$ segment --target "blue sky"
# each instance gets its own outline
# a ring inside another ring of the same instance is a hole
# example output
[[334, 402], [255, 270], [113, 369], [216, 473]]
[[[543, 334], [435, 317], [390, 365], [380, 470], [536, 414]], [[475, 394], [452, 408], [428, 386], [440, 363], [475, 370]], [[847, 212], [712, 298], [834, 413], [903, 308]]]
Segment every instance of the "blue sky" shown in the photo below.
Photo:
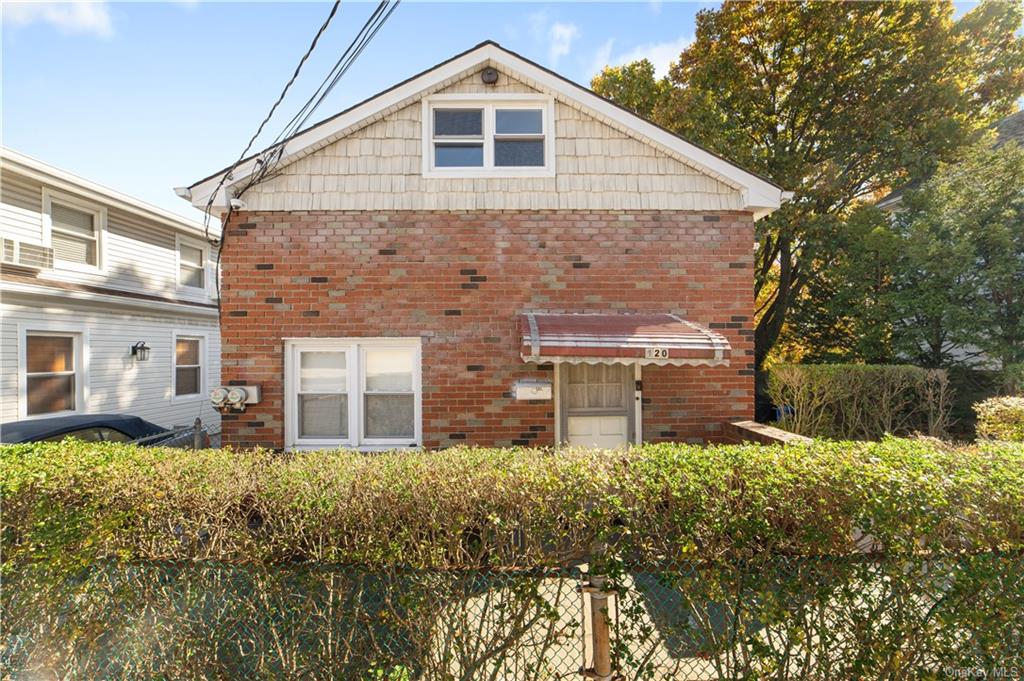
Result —
[[[2, 42], [2, 142], [6, 146], [180, 214], [195, 218], [201, 216], [171, 192], [234, 161], [278, 94], [330, 8], [330, 3], [183, 2], [61, 4], [57, 3], [4, 4]], [[718, 3], [644, 2], [567, 3], [433, 3], [405, 0], [314, 117], [317, 121], [486, 39], [492, 39], [585, 85], [601, 66], [647, 57], [663, 70], [693, 37], [695, 13]], [[374, 7], [369, 3], [345, 2], [268, 131], [272, 139], [325, 74]]]

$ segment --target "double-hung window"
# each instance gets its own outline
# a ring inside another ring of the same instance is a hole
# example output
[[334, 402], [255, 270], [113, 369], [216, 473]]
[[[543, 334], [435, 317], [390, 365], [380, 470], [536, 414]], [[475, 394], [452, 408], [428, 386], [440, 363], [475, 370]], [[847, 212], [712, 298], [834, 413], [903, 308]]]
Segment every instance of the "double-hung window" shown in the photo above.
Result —
[[32, 416], [79, 411], [82, 392], [81, 377], [81, 349], [80, 336], [74, 333], [30, 332], [24, 335], [25, 416]]
[[184, 398], [201, 396], [204, 392], [204, 378], [203, 374], [204, 356], [204, 338], [200, 337], [179, 336], [175, 335], [174, 369], [173, 380], [175, 398]]
[[286, 347], [286, 439], [288, 448], [336, 446], [374, 447], [417, 446], [421, 441], [420, 414], [420, 339], [318, 339], [289, 340]]
[[207, 249], [203, 244], [182, 239], [179, 237], [177, 241], [178, 275], [178, 286], [199, 289], [206, 289], [206, 271]]
[[516, 99], [475, 100], [443, 95], [424, 100], [424, 173], [428, 176], [493, 176], [549, 176], [554, 174], [553, 151], [553, 105], [548, 98], [523, 95]]
[[47, 225], [55, 266], [59, 268], [91, 271], [100, 269], [102, 265], [102, 242], [106, 211], [102, 208], [88, 204], [70, 196], [44, 191], [44, 211], [48, 219]]

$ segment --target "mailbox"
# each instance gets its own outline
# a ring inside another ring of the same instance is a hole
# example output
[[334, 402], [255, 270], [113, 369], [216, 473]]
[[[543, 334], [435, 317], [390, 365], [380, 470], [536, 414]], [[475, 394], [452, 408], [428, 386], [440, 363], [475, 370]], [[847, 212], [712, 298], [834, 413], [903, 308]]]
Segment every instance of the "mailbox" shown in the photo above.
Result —
[[524, 379], [516, 382], [513, 391], [516, 400], [551, 400], [553, 394], [551, 381], [543, 380], [536, 380]]

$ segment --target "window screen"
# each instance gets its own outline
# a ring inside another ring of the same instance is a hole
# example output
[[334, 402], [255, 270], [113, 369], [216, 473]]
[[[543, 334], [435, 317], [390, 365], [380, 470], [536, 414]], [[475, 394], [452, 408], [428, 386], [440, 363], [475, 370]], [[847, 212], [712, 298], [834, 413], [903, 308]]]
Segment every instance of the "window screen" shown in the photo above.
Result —
[[175, 396], [197, 395], [202, 391], [202, 383], [201, 340], [192, 338], [177, 338], [175, 352]]
[[52, 335], [30, 334], [26, 336], [26, 409], [28, 415], [33, 415], [67, 411], [74, 411], [76, 407], [76, 374], [75, 337], [71, 335]]
[[94, 213], [53, 202], [50, 207], [52, 246], [54, 250], [54, 258], [59, 261], [94, 266], [98, 264], [98, 239]]

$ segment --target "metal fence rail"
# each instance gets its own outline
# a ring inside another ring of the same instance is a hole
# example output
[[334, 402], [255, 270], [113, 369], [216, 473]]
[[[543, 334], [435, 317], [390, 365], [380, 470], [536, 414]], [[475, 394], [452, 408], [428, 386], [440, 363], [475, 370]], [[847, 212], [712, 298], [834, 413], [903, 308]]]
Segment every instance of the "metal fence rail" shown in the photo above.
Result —
[[220, 446], [221, 431], [219, 427], [212, 427], [203, 423], [200, 418], [196, 418], [191, 426], [179, 428], [133, 440], [131, 444], [146, 446], [156, 446], [189, 449], [202, 449], [211, 447], [216, 448]]
[[[0, 634], [4, 674], [14, 678], [119, 678], [371, 679], [381, 681], [424, 679], [550, 679], [596, 677], [595, 664], [606, 653], [617, 679], [865, 679], [940, 678], [1024, 668], [1024, 558], [1019, 554], [986, 554], [945, 558], [774, 558], [746, 564], [661, 563], [654, 565], [620, 565], [607, 571], [604, 589], [590, 588], [585, 570], [377, 570], [332, 566], [245, 566], [208, 563], [102, 564], [61, 576], [35, 565], [5, 565]], [[594, 650], [602, 637], [593, 630], [597, 615], [608, 617], [610, 649]]]

